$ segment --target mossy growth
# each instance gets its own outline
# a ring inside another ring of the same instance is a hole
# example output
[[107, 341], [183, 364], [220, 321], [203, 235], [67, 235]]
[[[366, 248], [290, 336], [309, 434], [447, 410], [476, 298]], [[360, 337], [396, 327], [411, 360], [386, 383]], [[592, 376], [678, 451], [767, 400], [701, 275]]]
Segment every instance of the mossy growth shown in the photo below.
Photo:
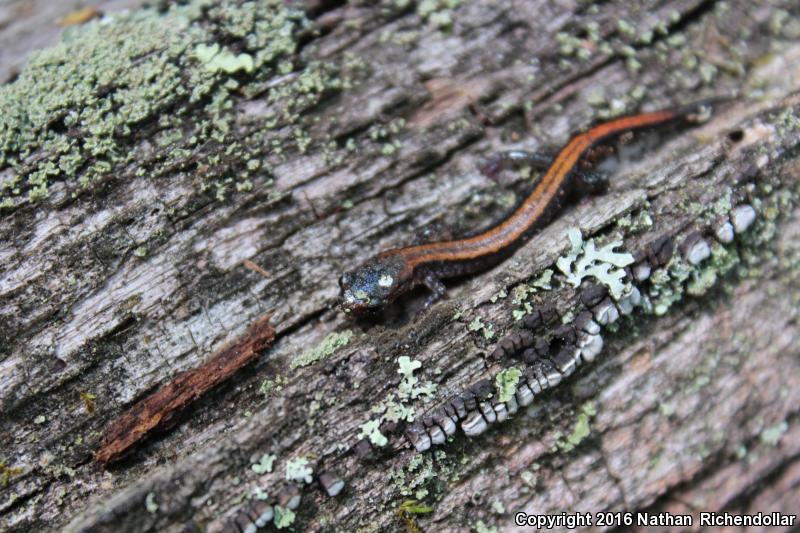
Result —
[[383, 421], [395, 422], [404, 421], [409, 423], [414, 421], [416, 409], [413, 402], [419, 399], [427, 402], [433, 398], [437, 387], [435, 383], [428, 381], [420, 383], [418, 378], [412, 374], [421, 367], [421, 362], [412, 359], [407, 356], [400, 356], [397, 361], [399, 368], [397, 372], [403, 376], [396, 392], [390, 394], [380, 402], [372, 406], [371, 411], [380, 417], [370, 420], [361, 425], [359, 438], [368, 438], [372, 444], [379, 447], [384, 446], [388, 443], [388, 439], [380, 432], [380, 426]]
[[274, 526], [278, 529], [284, 529], [290, 527], [294, 522], [296, 517], [294, 512], [290, 508], [285, 508], [277, 504], [274, 508]]
[[437, 450], [430, 454], [418, 454], [413, 457], [404, 468], [400, 468], [392, 471], [391, 476], [392, 483], [399, 495], [406, 499], [413, 498], [419, 502], [434, 500], [437, 496], [442, 494], [448, 482], [457, 479], [456, 468], [457, 459], [447, 454], [442, 450]]
[[255, 473], [260, 475], [266, 473], [272, 472], [274, 463], [277, 458], [274, 454], [264, 453], [261, 457], [258, 463], [252, 464], [251, 468]]
[[522, 375], [521, 371], [515, 367], [511, 367], [498, 372], [495, 378], [495, 385], [498, 395], [498, 400], [501, 402], [508, 402], [514, 397], [519, 379]]
[[595, 405], [591, 402], [587, 402], [582, 406], [572, 431], [567, 437], [558, 440], [554, 447], [565, 452], [569, 452], [576, 448], [580, 443], [590, 435], [591, 431], [591, 420], [597, 413]]
[[[177, 169], [197, 173], [199, 187], [222, 198], [228, 190], [246, 190], [252, 187], [252, 177], [270, 172], [255, 158], [287, 149], [276, 129], [300, 123], [300, 112], [319, 100], [323, 93], [340, 88], [341, 82], [331, 66], [297, 65], [298, 34], [307, 23], [304, 13], [278, 0], [221, 3], [209, 0], [196, 0], [170, 6], [165, 12], [149, 9], [111, 15], [65, 31], [60, 44], [36, 53], [15, 81], [0, 88], [0, 208], [13, 208], [24, 203], [48, 198], [53, 185], [60, 181], [73, 196], [97, 182], [136, 176], [155, 177]], [[258, 138], [250, 138], [234, 125], [236, 101], [258, 94], [270, 109], [257, 125]]]
[[328, 357], [341, 347], [346, 346], [349, 342], [352, 336], [352, 331], [348, 329], [341, 332], [334, 332], [326, 336], [320, 344], [306, 351], [302, 354], [291, 361], [290, 368], [294, 369], [296, 368], [310, 365]]

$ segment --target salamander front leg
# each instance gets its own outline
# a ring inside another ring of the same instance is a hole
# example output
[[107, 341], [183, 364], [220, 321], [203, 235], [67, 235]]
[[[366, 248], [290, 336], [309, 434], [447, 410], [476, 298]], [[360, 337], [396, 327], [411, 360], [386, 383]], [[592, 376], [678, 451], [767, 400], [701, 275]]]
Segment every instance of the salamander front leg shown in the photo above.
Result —
[[604, 194], [609, 189], [609, 174], [597, 171], [579, 171], [574, 177], [572, 188], [575, 194], [582, 196], [585, 195], [593, 195]]
[[537, 152], [531, 152], [520, 150], [511, 150], [498, 153], [490, 157], [480, 166], [479, 170], [486, 176], [492, 178], [504, 170], [524, 167], [528, 166], [537, 170], [546, 170], [552, 163], [553, 157], [549, 155]]
[[431, 293], [426, 300], [424, 306], [428, 307], [437, 301], [442, 298], [446, 298], [446, 288], [442, 281], [430, 270], [426, 269], [421, 272], [421, 281], [423, 285], [431, 291]]

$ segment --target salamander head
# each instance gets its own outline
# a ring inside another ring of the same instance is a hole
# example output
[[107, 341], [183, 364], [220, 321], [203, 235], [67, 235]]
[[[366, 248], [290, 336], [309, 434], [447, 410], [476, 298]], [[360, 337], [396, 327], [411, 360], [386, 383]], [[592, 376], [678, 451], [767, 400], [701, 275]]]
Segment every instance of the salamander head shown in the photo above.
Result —
[[355, 270], [344, 273], [339, 280], [340, 288], [340, 306], [344, 312], [357, 316], [377, 311], [390, 303], [412, 286], [411, 274], [405, 266], [405, 262], [397, 256], [379, 256], [368, 261]]

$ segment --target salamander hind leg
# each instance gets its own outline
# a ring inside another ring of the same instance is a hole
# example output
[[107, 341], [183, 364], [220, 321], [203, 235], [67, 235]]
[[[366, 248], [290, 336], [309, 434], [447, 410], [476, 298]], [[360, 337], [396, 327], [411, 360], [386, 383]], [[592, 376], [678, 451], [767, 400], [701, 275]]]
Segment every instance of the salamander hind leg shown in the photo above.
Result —
[[436, 276], [432, 270], [426, 268], [419, 271], [420, 280], [423, 285], [431, 291], [431, 293], [426, 300], [424, 306], [428, 307], [440, 299], [447, 297], [446, 288], [440, 279]]
[[479, 168], [482, 174], [488, 177], [493, 178], [497, 176], [501, 171], [511, 169], [519, 168], [527, 166], [537, 170], [546, 170], [551, 164], [554, 158], [549, 155], [537, 152], [531, 152], [520, 150], [510, 150], [495, 154], [486, 160]]
[[579, 171], [574, 176], [571, 189], [573, 193], [580, 196], [604, 194], [609, 189], [609, 174], [601, 171]]

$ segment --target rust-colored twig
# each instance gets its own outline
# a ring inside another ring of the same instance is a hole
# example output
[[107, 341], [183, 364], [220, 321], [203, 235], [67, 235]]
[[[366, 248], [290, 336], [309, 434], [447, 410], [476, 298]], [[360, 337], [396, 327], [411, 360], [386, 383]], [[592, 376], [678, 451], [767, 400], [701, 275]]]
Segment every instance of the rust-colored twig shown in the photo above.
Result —
[[257, 273], [261, 275], [265, 278], [270, 278], [270, 274], [264, 269], [249, 259], [245, 259], [243, 262], [244, 266], [252, 271]]
[[197, 368], [183, 372], [156, 392], [138, 402], [110, 426], [94, 456], [96, 461], [104, 465], [118, 460], [128, 453], [140, 441], [149, 434], [167, 425], [179, 411], [228, 378], [250, 362], [274, 341], [276, 331], [269, 323], [269, 315], [264, 315], [255, 321], [241, 338], [222, 349], [208, 361]]

